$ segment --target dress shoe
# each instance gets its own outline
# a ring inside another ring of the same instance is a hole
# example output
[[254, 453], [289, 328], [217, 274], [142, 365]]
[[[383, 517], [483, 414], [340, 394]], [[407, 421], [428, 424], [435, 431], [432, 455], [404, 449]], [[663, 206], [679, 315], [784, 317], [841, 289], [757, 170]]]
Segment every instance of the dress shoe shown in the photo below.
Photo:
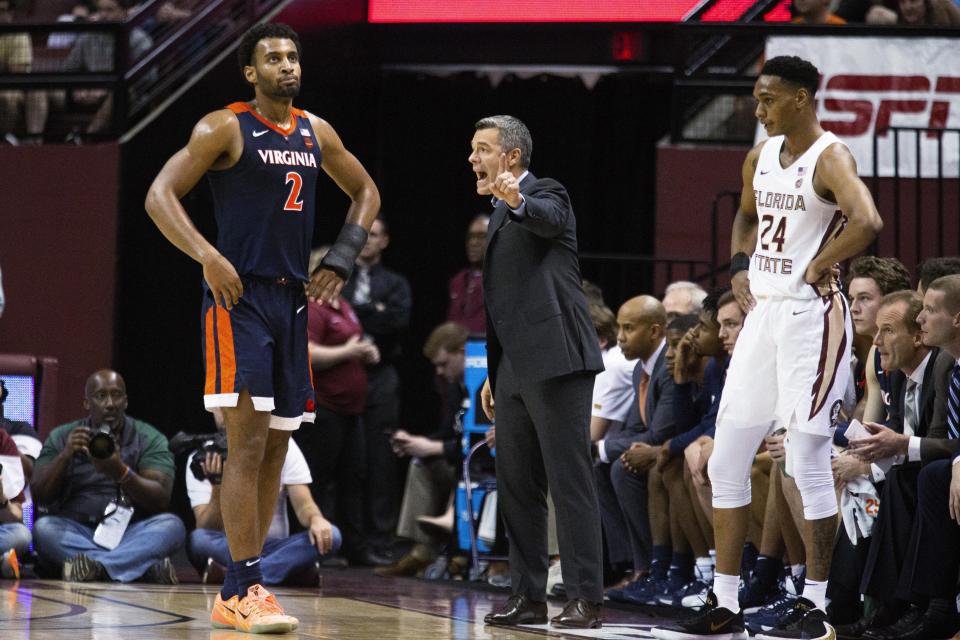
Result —
[[373, 573], [385, 577], [409, 577], [416, 576], [433, 563], [435, 556], [426, 545], [417, 544], [405, 555], [397, 562], [389, 565], [376, 568]]
[[582, 598], [577, 598], [568, 602], [560, 614], [551, 619], [551, 625], [556, 627], [565, 628], [572, 628], [589, 629], [601, 627], [601, 605], [595, 605], [588, 602]]
[[226, 574], [226, 568], [211, 557], [207, 557], [206, 565], [201, 575], [201, 582], [204, 584], [222, 584]]
[[415, 519], [424, 529], [437, 534], [448, 535], [452, 532], [454, 523], [454, 511], [452, 507], [447, 509], [444, 513], [438, 516], [419, 516]]
[[917, 606], [911, 605], [900, 617], [894, 624], [882, 627], [872, 627], [863, 634], [863, 638], [867, 640], [898, 640], [918, 626], [922, 620], [925, 612]]
[[513, 595], [497, 610], [488, 614], [484, 618], [485, 624], [507, 626], [511, 626], [523, 624], [543, 624], [547, 622], [547, 608], [545, 602], [535, 602], [522, 595]]
[[900, 636], [900, 640], [934, 640], [952, 638], [960, 627], [957, 616], [941, 617], [936, 617], [925, 614], [914, 628], [906, 631]]
[[365, 551], [349, 556], [349, 564], [356, 566], [369, 566], [378, 567], [387, 566], [393, 564], [393, 560], [378, 553], [372, 550]]
[[863, 616], [858, 620], [850, 624], [838, 625], [835, 628], [838, 640], [860, 640], [867, 631], [884, 627], [892, 624], [897, 621], [896, 613], [886, 606], [881, 606], [868, 616]]

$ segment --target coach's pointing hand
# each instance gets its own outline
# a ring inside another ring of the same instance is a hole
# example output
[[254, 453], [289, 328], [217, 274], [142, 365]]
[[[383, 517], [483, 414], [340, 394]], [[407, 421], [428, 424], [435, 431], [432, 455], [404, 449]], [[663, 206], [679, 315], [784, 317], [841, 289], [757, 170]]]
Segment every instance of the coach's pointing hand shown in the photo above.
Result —
[[217, 253], [202, 262], [204, 278], [213, 295], [215, 303], [224, 307], [229, 310], [238, 303], [243, 294], [243, 285], [240, 278], [232, 264], [221, 254]]
[[520, 195], [519, 182], [516, 177], [510, 172], [506, 154], [501, 153], [499, 159], [498, 173], [491, 186], [492, 195], [497, 198], [504, 201], [513, 209], [519, 208], [523, 201]]

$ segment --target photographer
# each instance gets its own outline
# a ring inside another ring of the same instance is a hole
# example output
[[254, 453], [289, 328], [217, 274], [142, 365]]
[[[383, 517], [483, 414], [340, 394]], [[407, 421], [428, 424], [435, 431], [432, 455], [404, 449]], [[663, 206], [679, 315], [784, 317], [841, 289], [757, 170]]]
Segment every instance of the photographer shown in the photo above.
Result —
[[12, 437], [0, 428], [0, 578], [19, 579], [18, 553], [21, 557], [28, 553], [31, 542], [31, 533], [22, 522], [22, 504], [24, 500], [23, 485], [23, 471], [15, 468], [20, 463], [20, 456]]
[[101, 369], [86, 381], [84, 407], [89, 413], [87, 417], [56, 428], [47, 437], [35, 466], [31, 487], [42, 514], [34, 527], [34, 539], [43, 566], [62, 567], [64, 580], [78, 582], [109, 579], [125, 582], [139, 579], [167, 584], [176, 584], [176, 575], [169, 558], [184, 542], [185, 530], [182, 522], [175, 515], [163, 512], [169, 504], [174, 478], [173, 456], [169, 451], [166, 437], [150, 425], [126, 415], [127, 399], [125, 384], [119, 373]]
[[[312, 480], [305, 458], [295, 441], [290, 439], [281, 474], [280, 498], [277, 502], [262, 554], [262, 571], [265, 585], [296, 584], [317, 586], [316, 564], [323, 557], [336, 552], [341, 544], [341, 532], [325, 518], [311, 496], [309, 486]], [[214, 561], [224, 569], [230, 562], [230, 555], [220, 509], [220, 482], [222, 475], [223, 457], [214, 446], [200, 448], [189, 457], [186, 473], [187, 492], [195, 515], [197, 528], [189, 535], [188, 555], [207, 583], [209, 577], [208, 571]], [[289, 499], [299, 521], [307, 530], [290, 536], [285, 494]], [[215, 408], [212, 412], [219, 430], [225, 430], [221, 409]], [[204, 456], [199, 466], [204, 479], [197, 478], [192, 468], [197, 456]]]

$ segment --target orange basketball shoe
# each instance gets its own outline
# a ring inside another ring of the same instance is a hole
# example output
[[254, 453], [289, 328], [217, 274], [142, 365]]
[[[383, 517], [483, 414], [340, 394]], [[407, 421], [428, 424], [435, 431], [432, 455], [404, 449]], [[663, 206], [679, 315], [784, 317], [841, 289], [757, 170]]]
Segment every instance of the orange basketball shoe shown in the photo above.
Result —
[[11, 548], [8, 552], [4, 553], [0, 559], [0, 577], [8, 579], [19, 580], [20, 576], [20, 568], [17, 556], [15, 550]]
[[295, 630], [300, 622], [294, 617], [286, 615], [274, 596], [262, 586], [258, 584], [250, 587], [246, 596], [239, 601], [236, 609], [235, 630], [250, 633], [285, 633]]
[[228, 629], [236, 629], [237, 609], [239, 598], [235, 595], [224, 601], [218, 591], [211, 615], [211, 625], [213, 628]]

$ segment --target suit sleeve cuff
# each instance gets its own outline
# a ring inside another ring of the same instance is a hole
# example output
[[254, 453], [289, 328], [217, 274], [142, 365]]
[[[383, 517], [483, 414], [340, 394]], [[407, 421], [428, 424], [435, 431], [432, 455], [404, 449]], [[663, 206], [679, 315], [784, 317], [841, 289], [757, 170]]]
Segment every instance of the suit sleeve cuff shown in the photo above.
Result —
[[519, 207], [515, 209], [507, 205], [511, 217], [516, 220], [519, 220], [525, 217], [525, 198], [521, 193], [521, 203]]
[[908, 449], [907, 460], [911, 462], [920, 461], [921, 459], [921, 438], [916, 436], [911, 436], [908, 445]]
[[597, 444], [598, 452], [598, 456], [601, 461], [605, 463], [609, 463], [609, 458], [608, 460], [607, 454], [605, 450], [605, 440], [600, 440]]

